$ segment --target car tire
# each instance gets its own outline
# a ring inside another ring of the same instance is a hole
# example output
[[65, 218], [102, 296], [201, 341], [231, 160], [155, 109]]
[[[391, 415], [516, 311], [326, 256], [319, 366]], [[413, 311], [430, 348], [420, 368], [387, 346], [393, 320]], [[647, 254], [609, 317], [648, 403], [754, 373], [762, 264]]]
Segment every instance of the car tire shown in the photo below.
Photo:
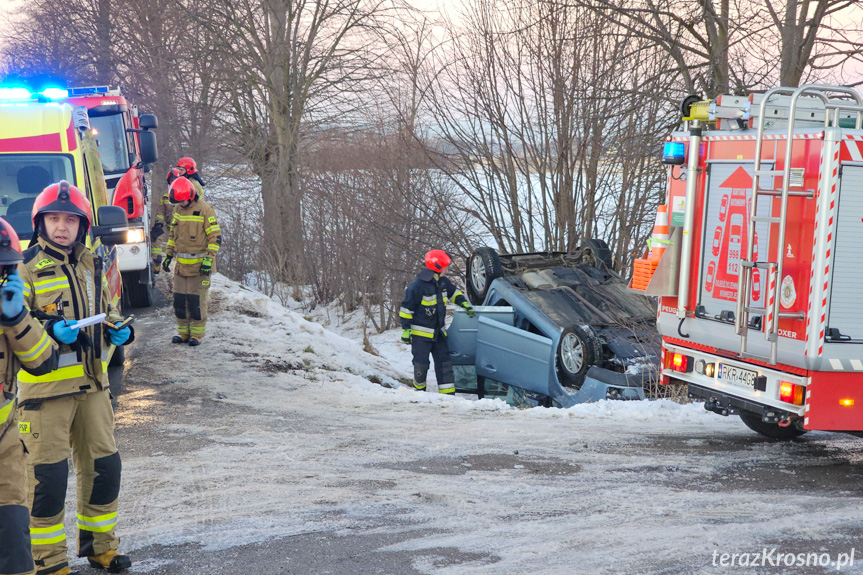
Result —
[[761, 415], [753, 412], [740, 410], [739, 415], [744, 424], [752, 430], [766, 437], [775, 439], [788, 440], [798, 437], [806, 433], [806, 430], [801, 430], [794, 426], [782, 427], [775, 423], [767, 423], [763, 421]]
[[563, 329], [560, 337], [556, 354], [556, 361], [559, 381], [565, 387], [579, 389], [583, 383], [589, 368], [602, 358], [602, 344], [600, 339], [588, 329], [578, 326]]
[[605, 268], [609, 270], [613, 270], [613, 255], [607, 243], [603, 240], [595, 238], [586, 241], [579, 246], [585, 258], [585, 263], [601, 269]]
[[495, 279], [504, 275], [503, 267], [499, 256], [495, 250], [489, 247], [480, 247], [475, 250], [468, 261], [466, 280], [468, 297], [472, 305], [481, 305], [484, 301], [491, 283]]

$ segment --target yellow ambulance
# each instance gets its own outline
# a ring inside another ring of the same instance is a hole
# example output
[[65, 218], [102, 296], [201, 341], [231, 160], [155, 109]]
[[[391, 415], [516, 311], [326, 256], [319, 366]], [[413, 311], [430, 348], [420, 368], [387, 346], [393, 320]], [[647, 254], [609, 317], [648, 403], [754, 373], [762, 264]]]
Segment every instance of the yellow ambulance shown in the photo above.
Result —
[[24, 250], [33, 236], [32, 210], [35, 199], [40, 192], [51, 183], [67, 180], [84, 192], [91, 204], [93, 215], [93, 225], [87, 239], [88, 245], [102, 260], [113, 307], [120, 309], [122, 283], [114, 244], [125, 242], [128, 226], [124, 210], [108, 203], [108, 194], [96, 141], [91, 130], [86, 109], [52, 101], [50, 96], [42, 93], [34, 94], [28, 90], [19, 88], [0, 88], [0, 215], [11, 224], [19, 236]]

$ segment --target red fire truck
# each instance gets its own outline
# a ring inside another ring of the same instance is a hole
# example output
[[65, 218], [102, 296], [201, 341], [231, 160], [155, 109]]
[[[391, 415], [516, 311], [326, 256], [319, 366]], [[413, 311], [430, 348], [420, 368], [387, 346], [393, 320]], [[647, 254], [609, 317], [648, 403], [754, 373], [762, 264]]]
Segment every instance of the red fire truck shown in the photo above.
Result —
[[748, 96], [721, 96], [712, 101], [684, 100], [682, 130], [669, 135], [662, 160], [670, 166], [666, 193], [671, 237], [645, 292], [659, 297], [658, 328], [662, 337], [662, 382], [685, 382], [691, 397], [703, 401], [706, 409], [722, 415], [737, 414], [749, 428], [766, 436], [789, 439], [813, 429], [863, 433], [863, 246], [863, 98], [851, 88], [809, 85], [798, 88], [778, 88]]
[[148, 193], [144, 175], [157, 159], [155, 134], [151, 131], [157, 128], [157, 118], [151, 114], [139, 114], [137, 106], [131, 105], [118, 88], [112, 89], [107, 86], [69, 88], [69, 97], [62, 101], [72, 105], [86, 107], [94, 135], [98, 143], [105, 179], [112, 204], [123, 208], [127, 212], [129, 227], [127, 243], [117, 246], [117, 256], [123, 280], [124, 302], [132, 307], [149, 307], [152, 302], [151, 294], [153, 283], [150, 254]]

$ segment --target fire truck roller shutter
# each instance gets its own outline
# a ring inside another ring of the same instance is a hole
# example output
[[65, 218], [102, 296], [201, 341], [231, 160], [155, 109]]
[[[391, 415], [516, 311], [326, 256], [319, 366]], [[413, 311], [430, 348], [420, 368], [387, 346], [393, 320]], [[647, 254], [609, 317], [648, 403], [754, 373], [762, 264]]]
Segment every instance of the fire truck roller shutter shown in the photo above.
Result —
[[860, 236], [863, 224], [863, 167], [845, 165], [843, 169], [840, 183], [836, 214], [835, 252], [832, 267], [832, 280], [830, 306], [826, 327], [838, 329], [843, 336], [849, 336], [854, 340], [863, 340], [863, 308], [860, 304], [859, 286], [863, 284], [863, 252], [860, 248]]

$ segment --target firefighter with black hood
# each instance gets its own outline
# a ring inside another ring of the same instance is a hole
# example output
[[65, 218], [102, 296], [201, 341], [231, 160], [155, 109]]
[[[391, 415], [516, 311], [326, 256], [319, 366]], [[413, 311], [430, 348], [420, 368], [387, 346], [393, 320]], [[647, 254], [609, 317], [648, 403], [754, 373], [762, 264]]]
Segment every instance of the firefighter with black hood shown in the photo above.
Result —
[[[77, 478], [78, 557], [87, 557], [91, 566], [117, 572], [131, 567], [131, 559], [118, 553], [117, 518], [122, 463], [114, 440], [114, 416], [108, 387], [107, 368], [110, 347], [128, 344], [135, 338], [131, 327], [117, 327], [124, 319], [111, 307], [108, 284], [102, 271], [102, 260], [87, 248], [84, 240], [92, 224], [91, 206], [83, 192], [65, 180], [46, 187], [35, 199], [32, 214], [34, 237], [18, 269], [22, 280], [25, 303], [59, 347], [58, 368], [38, 376], [21, 369], [18, 374], [18, 419], [21, 437], [28, 452], [27, 461], [31, 544], [37, 575], [65, 575], [69, 574], [64, 516], [69, 469], [68, 460], [71, 451]], [[77, 328], [74, 322], [106, 312], [106, 323]]]
[[35, 568], [31, 552], [30, 515], [27, 505], [27, 476], [25, 464], [25, 454], [16, 419], [16, 373], [20, 367], [36, 377], [56, 369], [58, 357], [56, 345], [25, 307], [24, 284], [15, 267], [23, 260], [18, 237], [11, 225], [0, 218], [0, 323], [2, 330], [0, 337], [0, 373], [2, 377], [2, 395], [0, 399], [0, 575], [32, 575]]
[[170, 235], [166, 247], [163, 269], [167, 272], [171, 272], [171, 263], [176, 259], [173, 282], [173, 301], [178, 333], [172, 339], [172, 343], [199, 346], [205, 334], [210, 277], [215, 271], [215, 259], [221, 244], [221, 233], [214, 209], [198, 197], [196, 189], [187, 178], [179, 178], [171, 184], [170, 201], [176, 206], [170, 227]]
[[455, 384], [453, 368], [450, 358], [445, 327], [446, 307], [449, 301], [464, 308], [470, 317], [474, 317], [475, 312], [465, 296], [445, 274], [452, 259], [442, 250], [431, 250], [425, 256], [425, 268], [406, 289], [405, 297], [401, 304], [400, 313], [402, 328], [401, 341], [412, 346], [415, 390], [425, 391], [427, 375], [430, 366], [429, 353], [434, 360], [439, 393], [450, 394], [455, 393]]

